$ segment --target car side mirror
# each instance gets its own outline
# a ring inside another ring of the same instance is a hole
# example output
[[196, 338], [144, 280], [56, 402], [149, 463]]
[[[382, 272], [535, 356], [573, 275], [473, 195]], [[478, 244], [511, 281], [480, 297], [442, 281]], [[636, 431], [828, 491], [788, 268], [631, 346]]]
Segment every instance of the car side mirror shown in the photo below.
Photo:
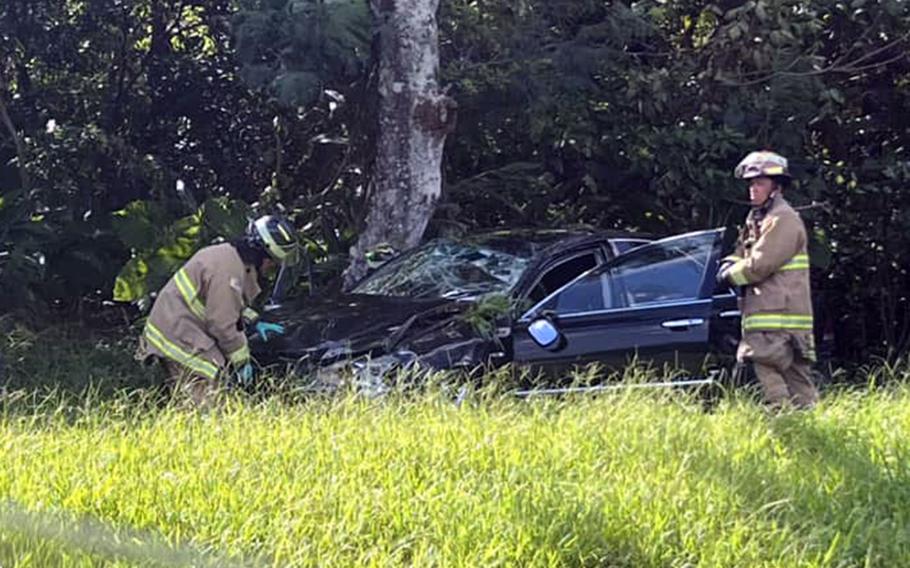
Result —
[[539, 346], [549, 351], [559, 351], [564, 345], [564, 337], [550, 318], [542, 317], [532, 321], [528, 328], [528, 333]]

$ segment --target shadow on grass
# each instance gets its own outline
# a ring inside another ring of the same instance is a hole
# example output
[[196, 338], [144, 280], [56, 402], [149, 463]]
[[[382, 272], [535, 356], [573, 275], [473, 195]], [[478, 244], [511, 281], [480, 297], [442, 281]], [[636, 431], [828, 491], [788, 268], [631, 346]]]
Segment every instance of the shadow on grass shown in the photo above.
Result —
[[[806, 557], [815, 557], [821, 565], [829, 565], [834, 558], [843, 565], [892, 566], [906, 565], [910, 558], [910, 532], [905, 530], [910, 522], [910, 451], [901, 444], [887, 439], [884, 427], [878, 429], [875, 424], [860, 424], [852, 418], [841, 420], [835, 415], [827, 415], [823, 408], [816, 411], [797, 412], [767, 417], [768, 435], [760, 449], [736, 456], [705, 446], [705, 459], [700, 464], [702, 475], [709, 476], [728, 487], [741, 503], [742, 515], [761, 527], [775, 526], [793, 531], [795, 548], [806, 548]], [[876, 416], [873, 420], [888, 418]]]
[[2, 502], [0, 506], [0, 565], [17, 565], [21, 559], [28, 558], [27, 565], [56, 566], [152, 566], [243, 567], [266, 566], [265, 559], [242, 558], [230, 558], [209, 547], [197, 547], [188, 542], [175, 543], [152, 531], [142, 531], [116, 528], [90, 517], [45, 512], [41, 513], [27, 511], [10, 502]]

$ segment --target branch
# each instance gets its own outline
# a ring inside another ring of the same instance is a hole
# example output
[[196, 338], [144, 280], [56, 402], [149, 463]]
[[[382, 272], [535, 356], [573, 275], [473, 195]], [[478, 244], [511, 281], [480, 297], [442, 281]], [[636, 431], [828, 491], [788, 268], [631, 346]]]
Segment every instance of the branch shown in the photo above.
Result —
[[[812, 58], [817, 53], [817, 49], [797, 56], [785, 66], [774, 72], [782, 74], [788, 72], [805, 58]], [[743, 73], [739, 76], [743, 78], [761, 76], [767, 75], [767, 72], [762, 70], [756, 70]], [[764, 77], [760, 78], [763, 82]]]
[[334, 189], [337, 183], [344, 174], [350, 162], [351, 155], [352, 155], [351, 147], [350, 144], [346, 150], [340, 166], [338, 167], [336, 172], [331, 179], [320, 192], [315, 195], [320, 203], [324, 202], [324, 198]]
[[807, 77], [818, 76], [831, 73], [840, 73], [853, 74], [885, 67], [906, 57], [906, 53], [902, 52], [895, 56], [883, 61], [866, 65], [858, 65], [893, 48], [910, 38], [910, 31], [900, 37], [876, 49], [845, 64], [840, 57], [830, 65], [824, 68], [805, 72], [793, 72], [785, 70], [792, 68], [803, 56], [798, 57], [782, 70], [776, 70], [762, 77], [747, 81], [736, 81], [728, 79], [720, 79], [719, 83], [724, 86], [735, 87], [751, 86], [767, 82], [777, 77]]
[[904, 41], [910, 37], [910, 32], [908, 32], [895, 40], [892, 41], [853, 61], [850, 65], [853, 66], [879, 54], [882, 53]]
[[846, 73], [857, 73], [885, 67], [906, 57], [907, 53], [901, 53], [887, 60], [877, 63], [864, 66], [832, 70], [833, 72]]
[[4, 98], [7, 86], [5, 81], [0, 76], [0, 122], [2, 122], [12, 139], [16, 149], [18, 167], [22, 188], [26, 190], [30, 189], [31, 185], [31, 181], [26, 166], [26, 148], [15, 127], [9, 115], [7, 107]]

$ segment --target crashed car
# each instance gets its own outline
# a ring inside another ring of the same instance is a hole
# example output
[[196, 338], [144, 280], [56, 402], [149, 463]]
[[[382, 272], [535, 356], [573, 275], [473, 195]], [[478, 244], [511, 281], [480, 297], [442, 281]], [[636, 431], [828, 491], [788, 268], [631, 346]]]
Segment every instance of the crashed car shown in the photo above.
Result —
[[633, 358], [698, 371], [710, 356], [730, 356], [738, 342], [739, 314], [732, 289], [715, 290], [715, 274], [721, 253], [724, 230], [716, 229], [652, 241], [634, 233], [565, 232], [497, 233], [465, 239], [437, 239], [391, 260], [353, 287], [352, 292], [331, 297], [298, 297], [274, 302], [263, 314], [264, 319], [285, 325], [286, 335], [263, 342], [251, 337], [251, 350], [258, 363], [333, 384], [344, 372], [365, 384], [375, 384], [399, 367], [437, 370], [490, 368], [510, 364], [556, 378], [578, 365], [597, 362], [619, 369]]

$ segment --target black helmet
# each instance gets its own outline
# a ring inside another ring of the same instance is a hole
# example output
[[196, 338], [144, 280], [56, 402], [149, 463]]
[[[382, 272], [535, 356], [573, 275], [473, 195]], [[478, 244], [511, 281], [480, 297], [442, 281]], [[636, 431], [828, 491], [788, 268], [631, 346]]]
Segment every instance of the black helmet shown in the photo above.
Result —
[[296, 263], [298, 258], [298, 243], [294, 229], [286, 220], [278, 216], [268, 215], [259, 218], [249, 224], [246, 233], [247, 239], [267, 253], [269, 257], [280, 263], [292, 265]]

